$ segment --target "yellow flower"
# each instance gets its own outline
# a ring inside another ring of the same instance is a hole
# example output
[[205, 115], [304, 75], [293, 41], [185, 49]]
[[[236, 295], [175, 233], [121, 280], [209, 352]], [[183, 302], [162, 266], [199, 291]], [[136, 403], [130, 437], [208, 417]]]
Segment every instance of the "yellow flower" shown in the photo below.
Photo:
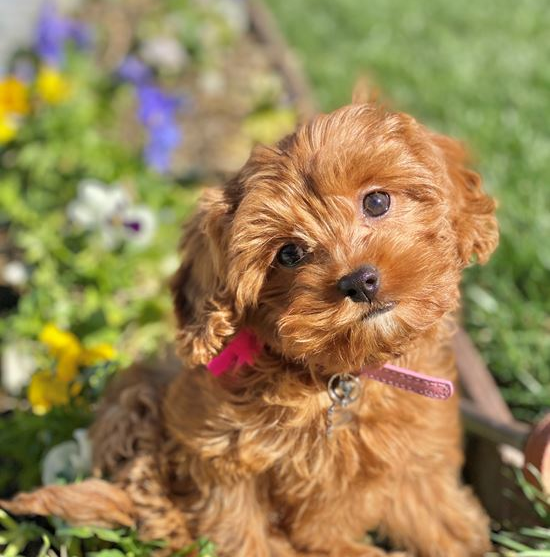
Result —
[[78, 373], [82, 351], [80, 347], [73, 349], [69, 349], [62, 354], [60, 356], [57, 363], [57, 375], [60, 380], [67, 382], [74, 380]]
[[115, 359], [117, 355], [116, 350], [110, 345], [106, 343], [99, 343], [101, 344], [94, 345], [88, 349], [84, 349], [82, 354], [81, 361], [82, 365], [88, 366], [92, 365], [101, 361], [111, 361]]
[[46, 345], [53, 356], [58, 357], [66, 350], [71, 350], [75, 347], [80, 347], [80, 343], [77, 337], [72, 333], [59, 329], [54, 323], [48, 323], [43, 328], [39, 336], [39, 341]]
[[48, 349], [49, 354], [57, 360], [56, 371], [43, 370], [36, 373], [32, 378], [27, 391], [27, 397], [35, 413], [43, 414], [49, 411], [52, 407], [68, 404], [71, 398], [77, 396], [81, 392], [83, 385], [75, 380], [80, 367], [92, 365], [100, 361], [108, 361], [116, 358], [116, 351], [111, 345], [104, 343], [93, 345], [89, 348], [84, 348], [76, 336], [72, 332], [65, 331], [50, 323], [45, 325], [38, 338]]
[[2, 109], [0, 106], [0, 145], [7, 143], [13, 139], [16, 135], [17, 131], [17, 127], [15, 119], [2, 111]]
[[71, 93], [71, 86], [68, 80], [66, 80], [60, 72], [53, 68], [47, 67], [42, 67], [39, 72], [37, 77], [36, 86], [39, 96], [46, 102], [50, 104], [59, 104], [68, 98]]
[[11, 76], [0, 81], [0, 112], [4, 111], [4, 112], [13, 114], [22, 115], [26, 114], [30, 111], [28, 96], [28, 89], [27, 85], [15, 77]]
[[71, 381], [77, 376], [82, 351], [82, 347], [78, 339], [74, 334], [62, 330], [50, 323], [44, 327], [38, 339], [48, 347], [50, 354], [58, 360], [57, 370], [58, 378], [64, 381]]
[[57, 378], [53, 372], [47, 370], [43, 370], [34, 374], [29, 385], [27, 392], [27, 397], [35, 413], [40, 414], [44, 414], [50, 410], [53, 406], [66, 405], [69, 401], [69, 383], [63, 381]]
[[249, 115], [244, 122], [244, 131], [253, 141], [266, 144], [274, 143], [293, 130], [296, 124], [297, 117], [295, 112], [289, 109], [282, 108], [280, 109], [270, 109], [262, 111]]
[[59, 329], [56, 325], [49, 323], [43, 329], [39, 336], [39, 340], [48, 347], [49, 353], [57, 359], [57, 375], [58, 379], [67, 382], [74, 380], [77, 375], [80, 366], [89, 366], [101, 361], [107, 361], [115, 359], [116, 355], [116, 351], [111, 345], [104, 343], [93, 345], [89, 348], [84, 348], [76, 336], [72, 333]]

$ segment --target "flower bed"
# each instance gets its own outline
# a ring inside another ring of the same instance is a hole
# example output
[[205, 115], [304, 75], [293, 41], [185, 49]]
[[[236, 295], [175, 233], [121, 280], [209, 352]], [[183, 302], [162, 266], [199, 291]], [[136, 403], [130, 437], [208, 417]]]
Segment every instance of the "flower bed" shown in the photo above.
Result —
[[[239, 2], [231, 0], [208, 5], [173, 2], [170, 9], [158, 9], [153, 2], [142, 2], [125, 14], [122, 7], [100, 2], [84, 6], [86, 20], [96, 23], [89, 27], [59, 14], [47, 4], [39, 20], [34, 49], [15, 58], [11, 73], [0, 82], [0, 155], [2, 159], [0, 224], [2, 228], [0, 270], [4, 291], [2, 331], [4, 361], [4, 388], [14, 395], [28, 378], [11, 370], [15, 362], [25, 361], [28, 372], [57, 365], [46, 358], [40, 332], [51, 322], [84, 346], [107, 343], [121, 365], [158, 350], [172, 338], [169, 320], [170, 305], [164, 285], [177, 264], [177, 231], [203, 183], [221, 178], [241, 166], [255, 140], [272, 141], [293, 127], [296, 115], [286, 100], [282, 82], [247, 32], [247, 11]], [[194, 25], [175, 34], [175, 21], [191, 21]], [[109, 34], [132, 34], [119, 45]], [[119, 20], [121, 28], [106, 29], [104, 23]], [[227, 70], [238, 66], [237, 78]], [[82, 362], [82, 370], [91, 362]]]

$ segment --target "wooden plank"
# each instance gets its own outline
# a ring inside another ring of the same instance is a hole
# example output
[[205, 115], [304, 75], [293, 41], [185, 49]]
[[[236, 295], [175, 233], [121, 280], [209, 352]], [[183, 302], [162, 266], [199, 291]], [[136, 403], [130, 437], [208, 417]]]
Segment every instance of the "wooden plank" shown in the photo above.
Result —
[[[550, 413], [547, 413], [534, 428], [527, 442], [525, 450], [526, 463], [524, 470], [527, 479], [535, 486], [539, 486], [539, 479], [544, 492], [550, 495]], [[530, 464], [540, 471], [540, 478], [536, 478], [532, 473], [528, 465]]]
[[492, 518], [501, 524], [505, 522], [512, 525], [536, 524], [537, 517], [530, 502], [523, 495], [515, 479], [515, 474], [511, 468], [503, 464], [501, 451], [499, 446], [484, 438], [473, 435], [469, 435], [466, 440], [466, 466], [463, 474], [466, 482], [472, 486], [484, 507]]
[[454, 339], [454, 345], [458, 370], [460, 379], [467, 395], [476, 405], [478, 410], [496, 423], [500, 422], [509, 423], [516, 422], [509, 408], [504, 400], [496, 383], [472, 341], [463, 329], [459, 328]]
[[522, 450], [532, 429], [529, 425], [513, 420], [508, 422], [497, 419], [485, 413], [474, 401], [463, 399], [460, 404], [465, 427], [468, 432], [488, 440], [496, 445], [503, 444], [507, 444]]

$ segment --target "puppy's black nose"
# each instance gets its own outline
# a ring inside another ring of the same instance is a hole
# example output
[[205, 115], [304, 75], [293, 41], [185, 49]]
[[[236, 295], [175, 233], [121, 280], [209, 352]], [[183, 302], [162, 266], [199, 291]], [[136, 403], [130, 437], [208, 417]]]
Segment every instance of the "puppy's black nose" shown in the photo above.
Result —
[[370, 264], [359, 268], [339, 280], [337, 284], [338, 289], [347, 297], [356, 302], [373, 302], [380, 286], [380, 275], [378, 269]]

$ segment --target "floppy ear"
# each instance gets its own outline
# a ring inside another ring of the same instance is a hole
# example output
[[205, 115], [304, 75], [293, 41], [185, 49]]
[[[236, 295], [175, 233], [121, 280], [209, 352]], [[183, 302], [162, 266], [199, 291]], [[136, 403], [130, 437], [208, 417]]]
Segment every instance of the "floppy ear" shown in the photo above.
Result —
[[[237, 177], [227, 185], [229, 197], [236, 200], [232, 226], [232, 242], [229, 258], [227, 283], [234, 294], [236, 312], [243, 316], [248, 310], [257, 307], [260, 294], [265, 280], [266, 272], [274, 256], [266, 246], [266, 240], [276, 236], [280, 233], [273, 225], [279, 221], [277, 198], [278, 185], [281, 179], [279, 167], [273, 167], [274, 163], [286, 148], [290, 148], [295, 140], [295, 135], [291, 134], [282, 139], [274, 148], [258, 145], [254, 147], [249, 159]], [[265, 187], [271, 180], [276, 184], [270, 195], [267, 187], [259, 194], [254, 191], [254, 184], [262, 179]], [[246, 192], [247, 202], [237, 204]], [[270, 201], [266, 208], [266, 200]]]
[[364, 75], [357, 79], [354, 85], [352, 93], [352, 104], [365, 104], [377, 102], [380, 96], [380, 92], [378, 88], [372, 84], [372, 82]]
[[496, 204], [495, 200], [484, 192], [480, 175], [466, 166], [468, 157], [465, 149], [461, 143], [451, 138], [440, 135], [433, 135], [435, 143], [443, 154], [446, 164], [446, 168], [451, 184], [451, 216], [458, 240], [458, 254], [464, 266], [468, 265], [474, 255], [480, 264], [486, 263], [490, 256], [497, 246], [499, 237], [498, 226], [495, 216]]
[[225, 200], [222, 190], [213, 188], [206, 191], [195, 214], [184, 229], [182, 244], [183, 260], [172, 281], [171, 286], [177, 320], [179, 325], [178, 338], [178, 354], [192, 365], [206, 364], [219, 352], [226, 338], [235, 333], [238, 319], [233, 308], [233, 296], [226, 290], [224, 277], [227, 269], [227, 232], [231, 221], [230, 208]]

